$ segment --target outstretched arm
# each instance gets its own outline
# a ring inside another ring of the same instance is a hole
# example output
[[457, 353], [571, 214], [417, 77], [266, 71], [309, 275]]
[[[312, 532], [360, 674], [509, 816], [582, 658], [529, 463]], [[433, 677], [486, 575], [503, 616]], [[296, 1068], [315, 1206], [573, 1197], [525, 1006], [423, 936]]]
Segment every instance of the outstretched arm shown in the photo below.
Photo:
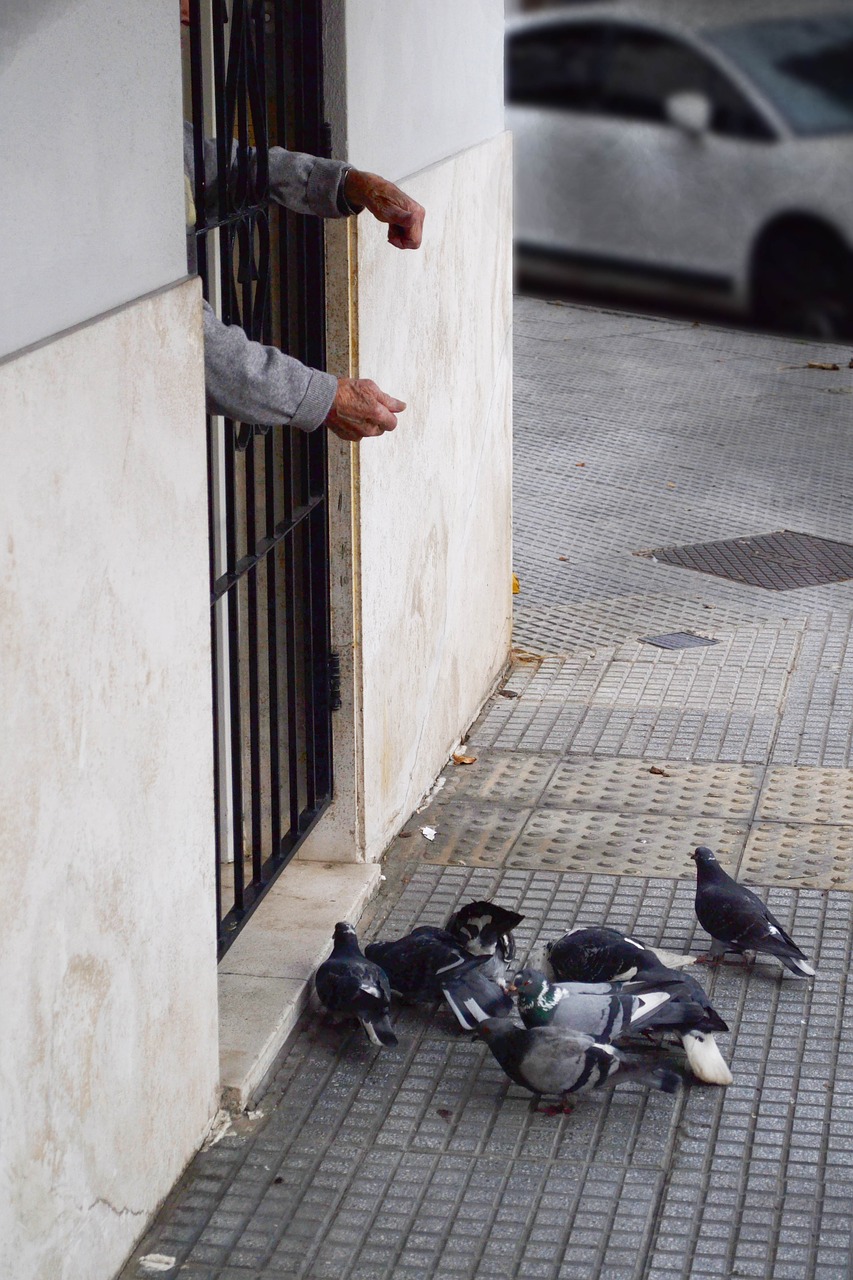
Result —
[[337, 436], [350, 442], [381, 435], [397, 426], [397, 415], [406, 404], [386, 394], [370, 379], [339, 378], [306, 366], [277, 349], [249, 339], [239, 326], [223, 324], [205, 301], [204, 318], [205, 380], [208, 412], [241, 421], [271, 425], [286, 424], [309, 432], [324, 424]]
[[352, 206], [365, 208], [379, 221], [389, 225], [388, 240], [394, 246], [401, 249], [418, 249], [421, 244], [425, 211], [419, 203], [407, 195], [393, 183], [376, 174], [351, 168], [345, 177], [343, 189], [346, 199]]

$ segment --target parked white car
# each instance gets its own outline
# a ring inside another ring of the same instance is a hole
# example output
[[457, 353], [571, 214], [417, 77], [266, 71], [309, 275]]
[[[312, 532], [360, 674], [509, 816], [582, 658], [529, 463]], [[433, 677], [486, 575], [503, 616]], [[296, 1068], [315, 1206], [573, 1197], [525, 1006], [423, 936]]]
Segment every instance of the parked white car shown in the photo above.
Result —
[[516, 252], [522, 273], [661, 295], [687, 295], [754, 318], [760, 325], [828, 337], [853, 336], [853, 9], [804, 17], [756, 17], [752, 3], [748, 20], [689, 22], [690, 4], [656, 6], [617, 2], [550, 10], [509, 24], [507, 51], [507, 126], [515, 134]]

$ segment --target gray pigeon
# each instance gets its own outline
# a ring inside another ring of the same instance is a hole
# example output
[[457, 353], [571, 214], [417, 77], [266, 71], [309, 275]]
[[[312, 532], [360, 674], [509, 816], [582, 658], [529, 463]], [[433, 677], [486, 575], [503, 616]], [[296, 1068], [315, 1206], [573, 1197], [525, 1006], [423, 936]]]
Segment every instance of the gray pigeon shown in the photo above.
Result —
[[609, 1043], [625, 1032], [668, 1028], [682, 1023], [682, 1012], [674, 1009], [670, 995], [664, 992], [644, 992], [640, 994], [623, 994], [621, 988], [607, 983], [551, 983], [543, 972], [532, 968], [525, 968], [517, 973], [509, 989], [517, 995], [519, 1012], [526, 1027], [559, 1026], [586, 1034], [601, 1042]]
[[710, 848], [699, 845], [691, 855], [696, 864], [697, 876], [695, 908], [698, 921], [713, 939], [710, 955], [711, 960], [721, 956], [727, 951], [743, 952], [750, 951], [767, 953], [779, 959], [785, 967], [800, 977], [813, 977], [816, 970], [758, 896], [748, 888], [736, 882], [721, 866]]
[[380, 966], [365, 958], [359, 948], [355, 928], [346, 921], [335, 924], [333, 949], [330, 956], [318, 969], [315, 975], [315, 989], [322, 1004], [330, 1011], [356, 1017], [373, 1044], [394, 1047], [398, 1042], [389, 1022], [390, 1000], [391, 996], [388, 978]]
[[490, 1018], [478, 1024], [477, 1031], [509, 1078], [539, 1097], [545, 1095], [559, 1097], [565, 1110], [573, 1095], [581, 1095], [606, 1086], [610, 1088], [624, 1081], [633, 1080], [668, 1093], [675, 1093], [680, 1082], [679, 1074], [662, 1066], [650, 1067], [648, 1062], [630, 1058], [612, 1046], [599, 1043], [589, 1036], [563, 1028], [552, 1027], [520, 1028], [507, 1018]]

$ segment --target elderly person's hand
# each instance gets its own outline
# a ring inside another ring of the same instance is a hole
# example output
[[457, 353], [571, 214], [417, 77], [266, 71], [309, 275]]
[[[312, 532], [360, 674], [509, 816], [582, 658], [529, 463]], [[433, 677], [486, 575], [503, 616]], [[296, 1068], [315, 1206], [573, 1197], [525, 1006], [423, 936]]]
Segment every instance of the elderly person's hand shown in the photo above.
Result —
[[373, 173], [352, 169], [347, 174], [344, 186], [344, 194], [351, 205], [364, 207], [378, 220], [389, 225], [388, 242], [401, 249], [417, 249], [421, 243], [425, 211], [421, 205], [408, 196], [393, 183]]
[[363, 438], [378, 436], [395, 429], [397, 422], [396, 414], [405, 410], [405, 403], [386, 394], [370, 379], [339, 378], [337, 392], [331, 409], [324, 424], [343, 440], [357, 442]]

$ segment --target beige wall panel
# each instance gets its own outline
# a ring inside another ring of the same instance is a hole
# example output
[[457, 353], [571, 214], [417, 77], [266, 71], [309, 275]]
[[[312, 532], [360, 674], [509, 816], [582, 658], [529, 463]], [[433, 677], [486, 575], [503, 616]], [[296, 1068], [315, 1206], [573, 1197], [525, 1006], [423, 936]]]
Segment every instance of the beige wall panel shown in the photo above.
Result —
[[204, 1134], [218, 1098], [206, 476], [199, 282], [191, 281], [143, 300], [0, 364], [0, 404], [5, 460], [0, 476], [4, 528], [0, 556], [0, 717], [0, 889], [5, 915], [0, 954], [0, 1274], [20, 1280], [100, 1280], [113, 1274]]
[[386, 245], [383, 228], [363, 215], [358, 224], [358, 371], [409, 404], [395, 433], [360, 445], [359, 489], [363, 707], [365, 856], [377, 857], [427, 789], [494, 684], [509, 654], [511, 627], [511, 148], [509, 135], [500, 135], [414, 176], [406, 187], [427, 209], [423, 248], [403, 253]]

